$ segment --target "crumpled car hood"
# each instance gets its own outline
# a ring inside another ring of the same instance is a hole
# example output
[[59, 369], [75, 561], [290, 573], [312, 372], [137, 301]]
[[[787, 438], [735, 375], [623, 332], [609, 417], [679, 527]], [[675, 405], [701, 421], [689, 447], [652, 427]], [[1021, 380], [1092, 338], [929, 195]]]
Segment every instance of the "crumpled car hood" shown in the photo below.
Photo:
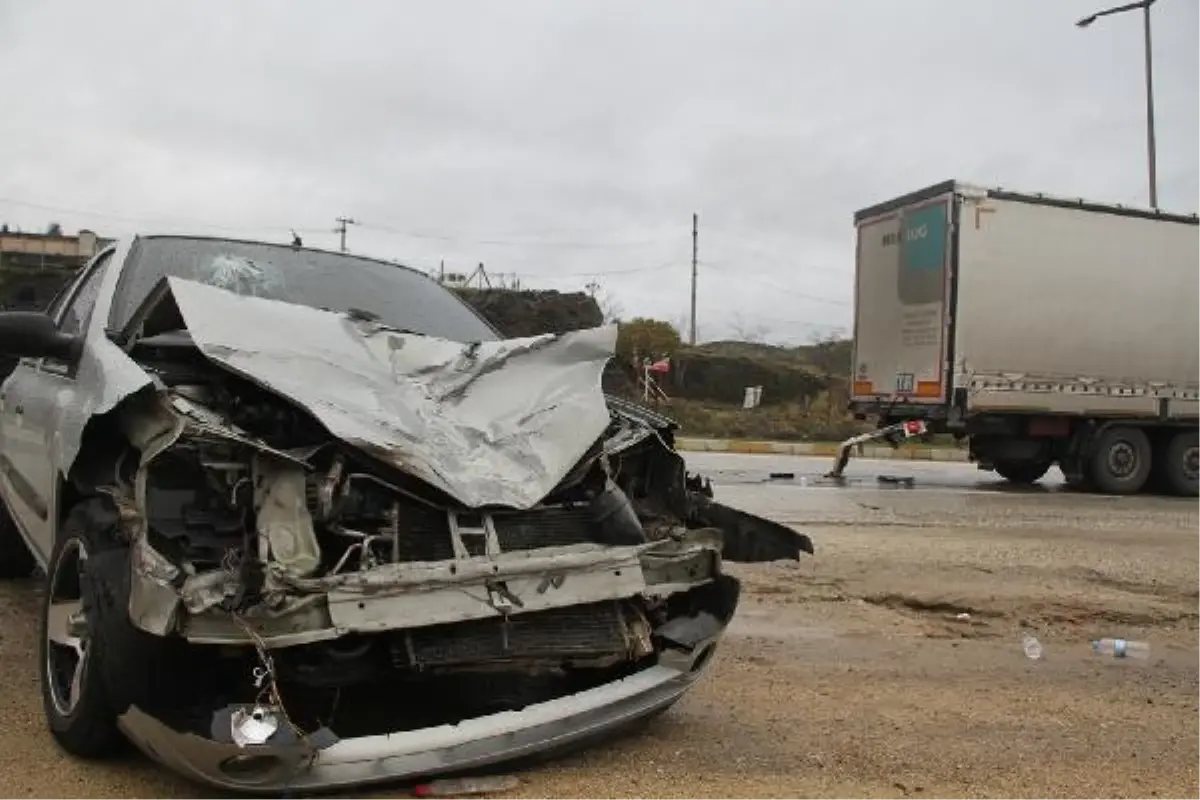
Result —
[[172, 277], [165, 280], [196, 347], [210, 360], [297, 404], [318, 419], [335, 437], [446, 492], [467, 507], [502, 506], [526, 510], [546, 497], [604, 432], [611, 419], [601, 387], [601, 372], [615, 349], [616, 325], [561, 334], [467, 344], [391, 330], [347, 315], [269, 299], [239, 295], [213, 286]]

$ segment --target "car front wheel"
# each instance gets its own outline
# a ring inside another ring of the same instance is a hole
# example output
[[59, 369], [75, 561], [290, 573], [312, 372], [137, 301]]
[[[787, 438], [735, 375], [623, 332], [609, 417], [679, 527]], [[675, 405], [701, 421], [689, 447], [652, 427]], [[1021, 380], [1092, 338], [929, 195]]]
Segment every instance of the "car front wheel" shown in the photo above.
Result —
[[122, 545], [107, 537], [95, 517], [95, 500], [75, 507], [62, 525], [47, 568], [47, 580], [41, 615], [40, 671], [44, 710], [51, 733], [65, 751], [78, 757], [101, 758], [117, 752], [125, 741], [116, 724], [116, 714], [105, 684], [103, 663], [106, 656], [106, 643], [100, 620], [104, 612], [104, 599], [92, 569], [95, 557]]

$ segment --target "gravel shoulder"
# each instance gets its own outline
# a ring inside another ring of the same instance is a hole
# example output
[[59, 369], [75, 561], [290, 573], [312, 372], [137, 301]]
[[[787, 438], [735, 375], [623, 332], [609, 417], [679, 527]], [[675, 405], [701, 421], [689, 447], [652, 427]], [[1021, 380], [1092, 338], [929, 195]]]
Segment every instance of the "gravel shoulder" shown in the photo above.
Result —
[[[1200, 793], [1198, 705], [1198, 516], [1195, 502], [1042, 494], [809, 490], [757, 485], [719, 486], [721, 499], [810, 531], [818, 554], [798, 564], [734, 565], [730, 569], [743, 580], [743, 603], [711, 673], [682, 702], [639, 734], [525, 771], [516, 796], [668, 797], [921, 796], [1039, 797], [1094, 796], [1195, 796]], [[84, 764], [61, 755], [44, 729], [36, 683], [35, 585], [0, 585], [0, 706], [8, 721], [0, 735], [0, 764], [12, 797], [201, 797], [206, 791], [177, 779], [135, 755], [109, 764]], [[1087, 643], [1099, 635], [1146, 639], [1154, 648], [1148, 661], [1116, 661], [1093, 657]], [[1040, 638], [1046, 656], [1032, 662], [1021, 653], [1020, 636], [1027, 629]], [[403, 788], [387, 788], [369, 796], [404, 796]]]

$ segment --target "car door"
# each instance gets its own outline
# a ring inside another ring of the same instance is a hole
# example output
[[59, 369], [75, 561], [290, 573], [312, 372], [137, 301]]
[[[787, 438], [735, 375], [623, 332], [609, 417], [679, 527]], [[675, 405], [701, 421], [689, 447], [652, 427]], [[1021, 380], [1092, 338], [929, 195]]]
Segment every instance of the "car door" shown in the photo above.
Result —
[[[58, 466], [55, 462], [52, 445], [56, 427], [56, 407], [72, 395], [75, 366], [53, 359], [22, 359], [0, 390], [0, 471], [7, 483], [5, 495], [12, 499], [11, 510], [33, 546], [44, 560], [53, 545], [54, 506], [57, 490]], [[85, 268], [66, 294], [48, 311], [62, 332], [78, 335], [85, 331], [97, 298], [102, 278], [114, 252], [110, 249], [101, 253]]]
[[[10, 364], [6, 361], [4, 378], [0, 386], [0, 482], [7, 507], [13, 519], [29, 539], [44, 525], [48, 514], [48, 500], [38, 494], [30, 477], [38, 448], [37, 439], [26, 424], [25, 409], [26, 397], [34, 390], [40, 358], [14, 358]], [[66, 300], [83, 278], [82, 270], [76, 278], [64, 285], [52, 301], [46, 313], [54, 318], [61, 312]]]

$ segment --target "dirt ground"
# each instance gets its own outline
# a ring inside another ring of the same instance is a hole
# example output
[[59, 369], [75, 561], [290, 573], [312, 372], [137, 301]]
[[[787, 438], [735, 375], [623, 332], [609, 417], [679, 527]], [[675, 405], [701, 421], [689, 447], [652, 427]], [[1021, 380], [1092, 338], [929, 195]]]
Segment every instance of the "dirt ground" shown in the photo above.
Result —
[[[1196, 502], [1080, 496], [1063, 492], [883, 491], [868, 485], [843, 491], [735, 484], [719, 488], [722, 499], [810, 531], [819, 552], [801, 563], [730, 567], [744, 581], [741, 607], [712, 671], [678, 705], [643, 732], [522, 773], [516, 796], [661, 797], [923, 797], [1196, 796], [1200, 793], [1198, 727], [1198, 518]], [[10, 797], [211, 796], [133, 755], [113, 764], [83, 764], [61, 755], [44, 729], [36, 681], [33, 586], [0, 586], [0, 766]], [[1147, 661], [1120, 661], [1093, 656], [1087, 642], [1103, 635], [1148, 640], [1153, 654]], [[1045, 648], [1042, 660], [1027, 660], [1020, 645], [1023, 631], [1033, 632]], [[403, 787], [372, 790], [374, 797], [406, 796]]]

